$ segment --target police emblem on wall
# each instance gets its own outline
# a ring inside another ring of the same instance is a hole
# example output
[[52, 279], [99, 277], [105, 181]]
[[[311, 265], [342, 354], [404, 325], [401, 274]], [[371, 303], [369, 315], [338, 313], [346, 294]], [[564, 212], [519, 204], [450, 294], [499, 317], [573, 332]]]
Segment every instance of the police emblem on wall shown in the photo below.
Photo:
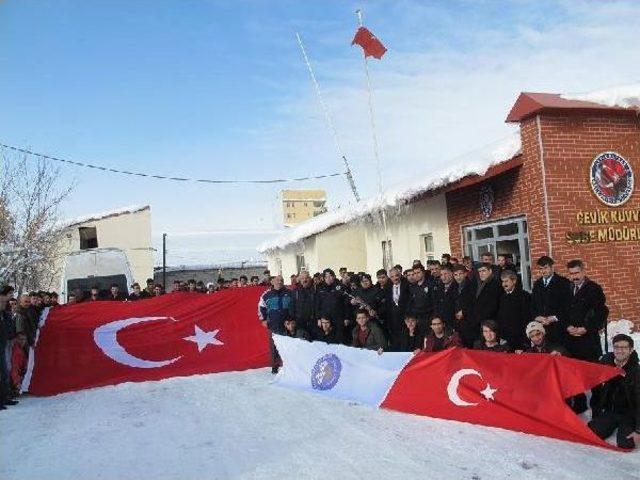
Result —
[[482, 213], [485, 218], [489, 218], [492, 214], [494, 198], [494, 193], [492, 187], [489, 185], [485, 185], [481, 187], [479, 196], [480, 208]]
[[614, 207], [624, 204], [632, 195], [634, 186], [634, 177], [633, 172], [629, 163], [625, 158], [614, 152], [604, 152], [595, 157], [591, 165], [590, 172], [590, 183], [593, 191], [596, 195], [604, 204]]
[[316, 363], [312, 369], [311, 376], [311, 380], [312, 388], [318, 390], [330, 390], [336, 385], [340, 377], [342, 366], [340, 359], [334, 354], [328, 354], [321, 357]]

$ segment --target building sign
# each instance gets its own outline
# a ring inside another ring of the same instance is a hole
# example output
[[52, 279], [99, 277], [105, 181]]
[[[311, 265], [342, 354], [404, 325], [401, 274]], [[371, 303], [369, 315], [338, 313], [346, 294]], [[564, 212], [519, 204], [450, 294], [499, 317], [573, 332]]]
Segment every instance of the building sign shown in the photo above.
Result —
[[633, 172], [629, 163], [626, 159], [614, 152], [604, 152], [595, 157], [591, 165], [590, 172], [590, 183], [593, 191], [600, 201], [609, 206], [616, 207], [625, 203], [632, 196], [634, 185], [634, 177]]
[[600, 209], [587, 211], [583, 210], [577, 212], [576, 217], [576, 221], [581, 230], [566, 233], [566, 240], [571, 244], [599, 242], [607, 242], [640, 241], [640, 208], [633, 209], [607, 210]]
[[489, 185], [484, 185], [480, 190], [479, 200], [480, 204], [480, 208], [483, 215], [486, 219], [490, 218], [493, 210], [494, 194], [492, 187]]

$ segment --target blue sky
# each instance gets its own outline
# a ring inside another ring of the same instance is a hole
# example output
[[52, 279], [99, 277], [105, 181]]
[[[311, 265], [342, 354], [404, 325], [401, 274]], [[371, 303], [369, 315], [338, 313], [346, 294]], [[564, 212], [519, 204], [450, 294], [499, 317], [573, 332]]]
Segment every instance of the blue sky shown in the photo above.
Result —
[[[383, 2], [309, 1], [11, 1], [0, 4], [0, 141], [67, 158], [156, 174], [227, 179], [296, 177], [342, 171], [295, 40], [295, 32], [302, 34], [363, 196], [376, 194], [376, 178], [368, 124], [365, 86], [359, 49], [349, 46], [356, 26], [355, 8], [364, 9], [365, 23], [390, 49], [382, 61], [371, 64], [385, 184], [390, 185], [444, 165], [454, 157], [508, 135], [514, 128], [503, 123], [507, 112], [520, 91], [578, 92], [640, 81], [639, 2], [523, 1], [512, 2], [466, 1], [439, 2], [395, 1]], [[151, 203], [154, 235], [243, 230], [261, 237], [279, 228], [280, 212], [277, 197], [282, 186], [218, 186], [150, 181], [64, 166], [63, 177], [78, 184], [62, 215], [70, 217], [131, 204]], [[343, 177], [285, 186], [326, 188], [332, 207], [352, 200]]]

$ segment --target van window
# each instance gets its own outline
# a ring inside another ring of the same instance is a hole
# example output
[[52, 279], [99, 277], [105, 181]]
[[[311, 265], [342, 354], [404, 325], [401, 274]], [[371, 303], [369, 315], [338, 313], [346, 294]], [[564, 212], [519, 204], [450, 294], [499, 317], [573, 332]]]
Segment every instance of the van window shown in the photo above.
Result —
[[127, 283], [127, 279], [125, 275], [121, 274], [122, 275], [114, 275], [95, 277], [72, 279], [67, 280], [67, 292], [76, 294], [79, 300], [84, 300], [90, 296], [90, 291], [93, 286], [97, 286], [99, 290], [99, 294], [100, 298], [105, 298], [109, 295], [111, 285], [115, 283], [119, 286], [119, 291], [127, 295], [129, 291]]

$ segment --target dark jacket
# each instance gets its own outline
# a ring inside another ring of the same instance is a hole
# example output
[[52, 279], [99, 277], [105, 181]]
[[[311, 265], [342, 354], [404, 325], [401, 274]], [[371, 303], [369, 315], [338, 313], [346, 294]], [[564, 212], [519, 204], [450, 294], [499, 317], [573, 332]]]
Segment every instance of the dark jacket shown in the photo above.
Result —
[[516, 287], [509, 295], [503, 290], [499, 303], [498, 311], [495, 319], [499, 325], [501, 337], [505, 339], [510, 346], [515, 349], [525, 349], [529, 343], [525, 333], [526, 326], [531, 320], [531, 297], [529, 293]]
[[360, 343], [358, 334], [360, 327], [358, 324], [353, 330], [352, 336], [353, 340], [351, 345], [358, 348], [362, 348], [370, 350], [377, 350], [380, 348], [387, 349], [387, 341], [381, 328], [375, 323], [370, 321], [367, 325], [367, 334], [365, 338], [364, 343]]
[[316, 319], [326, 318], [331, 321], [340, 341], [345, 337], [344, 332], [345, 328], [344, 324], [344, 320], [349, 318], [350, 311], [349, 298], [345, 293], [343, 285], [337, 282], [329, 286], [325, 284], [318, 289], [316, 296], [316, 307], [315, 311]]
[[409, 283], [405, 278], [402, 278], [400, 282], [400, 295], [397, 304], [393, 299], [393, 284], [390, 285], [386, 302], [387, 306], [387, 329], [392, 338], [397, 338], [404, 324], [404, 318], [407, 311], [407, 306], [410, 298]]
[[291, 300], [291, 291], [284, 287], [278, 290], [272, 289], [265, 292], [260, 299], [259, 308], [261, 318], [267, 321], [267, 325], [270, 330], [276, 332], [280, 332], [284, 326], [284, 319], [289, 316], [289, 311]]
[[[565, 345], [572, 356], [582, 360], [597, 361], [602, 353], [599, 334], [599, 330], [605, 326], [607, 315], [606, 298], [600, 285], [586, 278], [581, 288], [574, 295], [572, 290], [567, 317], [562, 325], [565, 336]], [[586, 334], [578, 337], [569, 335], [566, 331], [567, 326], [583, 327], [587, 330]]]
[[313, 340], [316, 341], [320, 341], [329, 344], [339, 344], [340, 340], [337, 335], [335, 328], [331, 328], [330, 332], [326, 333], [320, 328], [316, 328]]
[[315, 313], [316, 301], [316, 292], [313, 286], [307, 287], [300, 287], [292, 291], [291, 294], [290, 313], [291, 317], [296, 319], [297, 325], [309, 331], [316, 327], [316, 317]]
[[127, 300], [128, 296], [122, 292], [118, 292], [118, 293], [115, 297], [110, 291], [109, 293], [105, 299], [111, 301], [122, 301]]
[[448, 327], [454, 328], [454, 317], [456, 309], [456, 301], [458, 294], [457, 284], [454, 280], [449, 286], [447, 290], [445, 286], [440, 280], [433, 287], [431, 293], [433, 308], [433, 314], [440, 317]]
[[[592, 408], [594, 417], [598, 416], [605, 413], [616, 413], [627, 417], [634, 422], [634, 427], [636, 430], [640, 429], [640, 369], [638, 355], [635, 350], [631, 355], [627, 363], [623, 368], [625, 372], [625, 376], [617, 376], [602, 384], [593, 390]], [[614, 353], [608, 353], [603, 356], [600, 361], [602, 364], [615, 366], [614, 357]]]
[[410, 285], [409, 290], [409, 300], [407, 305], [406, 314], [408, 315], [412, 315], [416, 318], [421, 319], [426, 319], [430, 317], [433, 311], [433, 304], [431, 292], [431, 288], [426, 280], [420, 285], [416, 283]]
[[525, 352], [530, 353], [542, 353], [549, 354], [555, 351], [559, 353], [563, 356], [569, 356], [568, 351], [562, 346], [558, 344], [552, 343], [545, 338], [545, 342], [539, 347], [531, 345], [525, 349]]
[[304, 329], [296, 326], [295, 332], [291, 332], [285, 328], [283, 329], [281, 333], [283, 336], [287, 336], [291, 338], [296, 338], [305, 340], [310, 341], [310, 337], [307, 331], [307, 330]]
[[[380, 299], [380, 295], [379, 291], [374, 285], [366, 289], [360, 287], [355, 290], [354, 295], [359, 298], [367, 305], [377, 313], [379, 308], [378, 306]], [[359, 308], [357, 304], [355, 308]]]
[[500, 339], [498, 344], [492, 347], [488, 347], [483, 339], [478, 339], [474, 344], [473, 349], [478, 350], [490, 351], [497, 352], [511, 352], [511, 348], [508, 343], [504, 339]]
[[388, 322], [389, 314], [389, 307], [388, 303], [390, 296], [390, 281], [385, 288], [378, 284], [378, 283], [374, 286], [376, 294], [376, 301], [377, 307], [376, 311], [377, 315], [377, 319], [380, 324], [384, 325]]
[[474, 342], [478, 337], [480, 333], [479, 323], [476, 322], [473, 316], [473, 305], [475, 300], [475, 296], [473, 288], [474, 284], [471, 280], [466, 279], [460, 284], [456, 284], [455, 313], [462, 312], [463, 318], [460, 320], [454, 318], [454, 328], [459, 334], [464, 346], [468, 348], [472, 347]]
[[25, 333], [29, 347], [34, 345], [38, 324], [38, 317], [36, 309], [32, 306], [26, 307], [28, 308], [18, 307], [15, 315], [16, 327], [16, 333]]
[[420, 327], [416, 326], [415, 330], [413, 335], [410, 335], [409, 329], [405, 326], [401, 331], [395, 350], [402, 352], [411, 352], [417, 349], [421, 350], [424, 346], [424, 340], [425, 336], [423, 331]]
[[492, 276], [485, 282], [478, 281], [474, 287], [474, 298], [472, 310], [472, 317], [474, 322], [478, 325], [484, 320], [495, 319], [498, 309], [500, 297], [503, 293], [503, 289], [496, 278]]
[[448, 349], [454, 347], [462, 347], [462, 342], [458, 333], [450, 329], [446, 328], [444, 332], [443, 340], [440, 346], [442, 348], [435, 348], [439, 343], [436, 338], [436, 337], [432, 330], [427, 336], [425, 340], [424, 351], [427, 352], [435, 352]]
[[554, 273], [548, 284], [545, 288], [543, 278], [540, 278], [534, 282], [532, 293], [532, 314], [533, 318], [540, 316], [546, 317], [554, 316], [559, 320], [545, 326], [546, 336], [549, 341], [556, 343], [562, 342], [564, 338], [562, 323], [566, 321], [568, 309], [572, 294], [571, 287], [571, 282], [563, 276]]

